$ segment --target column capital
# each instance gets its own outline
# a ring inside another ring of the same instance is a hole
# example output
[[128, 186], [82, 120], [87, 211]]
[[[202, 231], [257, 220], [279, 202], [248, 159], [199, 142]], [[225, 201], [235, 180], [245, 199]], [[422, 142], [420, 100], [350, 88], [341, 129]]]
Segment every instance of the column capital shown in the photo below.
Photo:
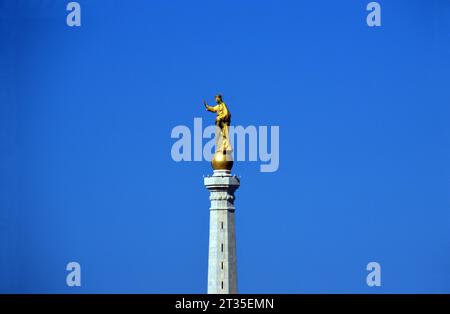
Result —
[[207, 189], [211, 191], [227, 191], [234, 192], [240, 185], [240, 181], [238, 177], [234, 175], [231, 175], [230, 171], [224, 170], [215, 170], [213, 176], [206, 176], [204, 179], [204, 184]]

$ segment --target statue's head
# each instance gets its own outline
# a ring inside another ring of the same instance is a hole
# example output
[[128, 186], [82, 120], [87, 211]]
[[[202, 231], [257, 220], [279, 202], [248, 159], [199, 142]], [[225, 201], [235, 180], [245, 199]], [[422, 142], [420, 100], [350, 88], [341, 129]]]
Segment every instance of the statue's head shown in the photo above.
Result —
[[221, 94], [217, 94], [215, 97], [216, 104], [217, 103], [221, 103], [222, 101], [222, 95]]

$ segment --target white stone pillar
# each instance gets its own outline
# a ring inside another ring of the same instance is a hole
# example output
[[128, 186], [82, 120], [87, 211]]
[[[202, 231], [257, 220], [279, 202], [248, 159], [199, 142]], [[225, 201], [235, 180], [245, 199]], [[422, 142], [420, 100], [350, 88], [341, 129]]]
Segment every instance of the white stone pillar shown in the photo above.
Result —
[[236, 245], [235, 230], [235, 221], [234, 192], [240, 185], [240, 181], [236, 176], [232, 176], [229, 170], [214, 170], [214, 174], [204, 178], [204, 183], [206, 187], [210, 192], [210, 202], [211, 200], [210, 215], [209, 248], [208, 271], [208, 294], [233, 294], [237, 293]]

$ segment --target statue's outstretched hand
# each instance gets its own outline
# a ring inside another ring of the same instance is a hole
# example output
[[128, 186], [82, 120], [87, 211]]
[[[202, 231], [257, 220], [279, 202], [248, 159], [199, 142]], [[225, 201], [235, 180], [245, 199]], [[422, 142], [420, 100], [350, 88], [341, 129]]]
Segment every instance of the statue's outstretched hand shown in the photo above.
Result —
[[206, 109], [208, 105], [207, 104], [205, 100], [203, 100], [203, 103], [205, 107]]

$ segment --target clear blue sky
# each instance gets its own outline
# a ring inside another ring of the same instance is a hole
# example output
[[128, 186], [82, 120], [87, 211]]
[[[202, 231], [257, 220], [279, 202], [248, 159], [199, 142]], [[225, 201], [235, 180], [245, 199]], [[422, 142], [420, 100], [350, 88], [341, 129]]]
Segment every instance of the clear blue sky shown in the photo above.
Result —
[[[212, 103], [214, 94], [221, 91], [233, 114], [233, 125], [280, 125], [280, 168], [275, 173], [261, 173], [256, 162], [236, 162], [233, 171], [242, 177], [236, 200], [238, 282], [240, 293], [378, 292], [450, 292], [450, 1], [420, 0], [382, 1], [382, 28], [369, 28], [366, 24], [366, 1], [79, 1], [82, 8], [82, 27], [73, 29], [66, 25], [66, 1], [0, 1], [0, 292], [110, 293], [206, 293], [208, 248], [209, 200], [202, 176], [211, 172], [209, 162], [174, 162], [171, 158], [171, 129], [178, 124], [192, 126], [194, 117], [213, 120], [200, 103], [204, 97]], [[67, 288], [65, 265], [72, 260], [82, 264], [82, 288]], [[366, 285], [366, 263], [378, 261], [382, 269], [382, 287], [370, 288]]]

